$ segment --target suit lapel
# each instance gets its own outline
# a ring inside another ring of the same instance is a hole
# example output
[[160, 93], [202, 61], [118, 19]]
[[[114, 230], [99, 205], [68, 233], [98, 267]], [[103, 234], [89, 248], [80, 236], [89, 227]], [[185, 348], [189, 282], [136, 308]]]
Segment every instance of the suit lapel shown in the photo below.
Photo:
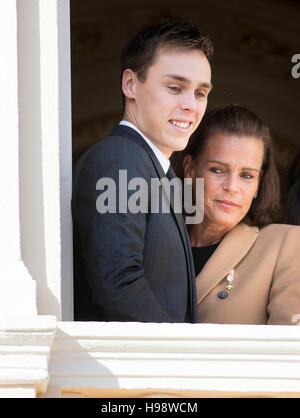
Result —
[[[173, 203], [171, 200], [171, 205], [172, 213], [176, 221], [177, 226], [180, 233], [186, 256], [188, 273], [190, 289], [191, 309], [191, 320], [196, 320], [197, 316], [196, 303], [195, 299], [196, 293], [194, 277], [195, 277], [191, 248], [190, 249], [189, 239], [182, 214], [180, 213], [175, 213]], [[133, 141], [142, 147], [147, 152], [151, 159], [153, 163], [157, 173], [159, 179], [165, 178], [167, 177], [162, 168], [162, 167], [151, 148], [138, 132], [131, 128], [127, 126], [121, 125], [117, 125], [112, 129], [111, 135], [124, 136]], [[171, 172], [170, 178], [176, 177], [176, 176], [171, 167], [170, 173]], [[163, 183], [162, 182], [162, 186], [165, 190]]]
[[243, 223], [241, 223], [228, 233], [224, 237], [215, 251], [196, 278], [197, 300], [198, 304], [217, 286], [219, 282], [223, 280], [229, 271], [237, 265], [249, 251], [259, 235], [259, 229], [256, 227], [251, 227]]
[[[174, 209], [174, 203], [171, 198], [171, 206], [182, 238], [186, 255], [188, 272], [190, 280], [190, 296], [191, 310], [192, 319], [197, 317], [197, 312], [196, 308], [197, 306], [196, 295], [195, 282], [194, 278], [195, 276], [194, 265], [190, 243], [189, 238], [182, 213], [176, 213]], [[173, 170], [171, 165], [168, 172], [168, 178], [171, 180], [177, 177]]]
[[130, 127], [123, 125], [118, 125], [113, 128], [113, 129], [110, 135], [113, 136], [118, 136], [125, 137], [131, 140], [136, 143], [144, 149], [149, 155], [154, 165], [157, 172], [159, 178], [166, 177], [162, 168], [162, 167], [151, 148], [139, 133]]
[[[133, 129], [129, 127], [123, 125], [119, 125], [114, 128], [111, 135], [116, 135], [125, 136], [135, 142], [143, 148], [144, 148], [149, 155], [153, 163], [157, 173], [159, 179], [166, 178], [167, 177], [162, 168], [162, 167], [151, 148], [141, 136]], [[176, 213], [174, 210], [174, 205], [171, 199], [171, 208], [176, 220], [176, 222], [181, 234], [181, 236], [186, 246], [186, 232], [183, 217], [181, 213]], [[170, 166], [170, 173], [169, 179], [175, 178], [177, 177]], [[162, 186], [165, 192], [168, 193], [163, 183], [162, 182]]]
[[[189, 241], [186, 229], [183, 218], [182, 213], [179, 213], [175, 212], [174, 205], [174, 199], [171, 199], [170, 202], [171, 207], [177, 223], [179, 229], [182, 237], [185, 244], [186, 246], [186, 242]], [[174, 178], [177, 178], [171, 166], [170, 166], [168, 174], [168, 179], [171, 180]], [[167, 195], [168, 195], [168, 191], [164, 188], [164, 184], [162, 184], [162, 186], [164, 189]], [[186, 250], [187, 252], [187, 247]]]
[[[138, 132], [131, 128], [123, 125], [115, 126], [111, 134], [114, 135], [125, 136], [139, 145], [148, 153], [153, 163], [157, 173], [159, 179], [165, 178], [167, 177], [162, 168], [162, 167], [151, 148]], [[174, 205], [171, 199], [171, 204], [172, 212], [174, 216], [183, 242], [189, 265], [191, 277], [193, 276], [193, 269], [191, 272], [191, 259], [189, 256], [190, 252], [191, 254], [188, 237], [185, 226], [183, 217], [181, 213], [176, 213], [174, 210]], [[170, 167], [170, 173], [169, 179], [176, 178], [176, 176], [172, 168]], [[167, 192], [162, 182], [162, 187], [167, 194]]]

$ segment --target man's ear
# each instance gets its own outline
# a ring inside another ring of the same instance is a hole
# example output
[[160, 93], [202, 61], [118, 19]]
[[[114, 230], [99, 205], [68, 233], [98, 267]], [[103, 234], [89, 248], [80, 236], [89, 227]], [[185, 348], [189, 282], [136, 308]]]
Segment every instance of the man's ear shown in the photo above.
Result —
[[184, 157], [183, 161], [183, 165], [184, 177], [187, 178], [193, 178], [194, 174], [194, 162], [191, 155], [189, 154], [188, 154]]
[[131, 69], [127, 69], [123, 72], [122, 83], [122, 90], [126, 98], [133, 99], [135, 98], [135, 94], [136, 88], [135, 90], [136, 84], [136, 75]]

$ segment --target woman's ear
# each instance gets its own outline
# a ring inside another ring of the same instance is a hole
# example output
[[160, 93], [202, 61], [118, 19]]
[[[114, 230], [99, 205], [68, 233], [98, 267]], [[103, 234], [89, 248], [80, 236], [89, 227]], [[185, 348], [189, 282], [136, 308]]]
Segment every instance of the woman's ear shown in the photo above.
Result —
[[188, 154], [184, 157], [183, 162], [183, 167], [184, 177], [187, 178], [193, 178], [194, 174], [194, 162], [191, 155], [189, 154]]
[[130, 99], [134, 99], [135, 97], [135, 92], [136, 76], [134, 72], [130, 69], [126, 69], [123, 73], [122, 80], [122, 89], [124, 96]]

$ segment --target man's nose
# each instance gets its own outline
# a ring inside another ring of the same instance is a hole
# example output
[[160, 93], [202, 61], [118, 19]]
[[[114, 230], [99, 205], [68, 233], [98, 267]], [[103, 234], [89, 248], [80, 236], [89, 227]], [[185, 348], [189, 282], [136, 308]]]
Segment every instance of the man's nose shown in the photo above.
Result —
[[187, 93], [182, 96], [182, 99], [180, 105], [181, 109], [185, 111], [190, 111], [194, 112], [196, 109], [196, 100], [194, 92], [192, 93], [187, 92]]

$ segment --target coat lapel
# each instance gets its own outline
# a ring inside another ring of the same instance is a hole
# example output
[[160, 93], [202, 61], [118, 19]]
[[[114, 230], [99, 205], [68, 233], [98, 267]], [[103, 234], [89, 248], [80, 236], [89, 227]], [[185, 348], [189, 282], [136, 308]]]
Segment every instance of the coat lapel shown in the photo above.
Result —
[[249, 251], [259, 235], [259, 228], [249, 226], [244, 223], [241, 223], [225, 235], [221, 242], [200, 273], [196, 276], [197, 302], [198, 304], [217, 286], [219, 282], [223, 280], [229, 271], [237, 265]]

